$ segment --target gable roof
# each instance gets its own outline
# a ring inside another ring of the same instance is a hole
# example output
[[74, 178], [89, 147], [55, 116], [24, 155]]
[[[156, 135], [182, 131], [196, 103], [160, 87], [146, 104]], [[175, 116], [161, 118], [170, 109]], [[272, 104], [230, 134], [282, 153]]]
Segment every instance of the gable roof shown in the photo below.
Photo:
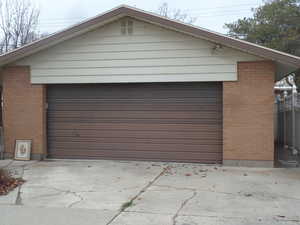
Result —
[[23, 46], [0, 56], [0, 66], [10, 63], [55, 45], [61, 42], [69, 39], [101, 26], [119, 18], [126, 16], [132, 17], [138, 19], [171, 29], [213, 42], [261, 57], [272, 60], [295, 67], [300, 67], [300, 57], [285, 53], [245, 41], [237, 39], [201, 28], [163, 17], [153, 13], [143, 11], [139, 9], [124, 5], [118, 7], [102, 14], [77, 24], [71, 27], [36, 41]]

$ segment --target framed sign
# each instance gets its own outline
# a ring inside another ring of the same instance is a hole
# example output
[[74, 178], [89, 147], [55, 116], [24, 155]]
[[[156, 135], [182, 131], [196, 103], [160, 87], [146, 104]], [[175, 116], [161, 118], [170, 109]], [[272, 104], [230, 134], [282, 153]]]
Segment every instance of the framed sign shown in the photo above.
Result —
[[31, 140], [16, 140], [15, 147], [15, 160], [30, 160], [31, 148]]

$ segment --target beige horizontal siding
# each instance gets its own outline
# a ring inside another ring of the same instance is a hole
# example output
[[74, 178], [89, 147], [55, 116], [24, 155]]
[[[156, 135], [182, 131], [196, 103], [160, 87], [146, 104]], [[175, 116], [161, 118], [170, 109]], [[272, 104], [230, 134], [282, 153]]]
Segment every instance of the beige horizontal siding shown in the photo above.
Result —
[[167, 66], [176, 66], [181, 65], [188, 66], [192, 66], [223, 65], [236, 65], [234, 64], [229, 64], [233, 62], [231, 58], [224, 58], [202, 57], [194, 57], [188, 58], [184, 57], [180, 57], [166, 58], [159, 57], [155, 58], [134, 58], [134, 60], [130, 59], [102, 59], [88, 60], [90, 59], [82, 60], [78, 59], [76, 64], [73, 62], [76, 60], [62, 60], [40, 61], [39, 64], [31, 68], [37, 69], [60, 68], [86, 68], [117, 67], [115, 68], [122, 67], [149, 67], [154, 66], [152, 67]]
[[200, 81], [220, 81], [237, 80], [236, 66], [238, 61], [260, 60], [259, 58], [236, 50], [224, 47], [216, 52], [213, 49], [214, 43], [199, 39], [188, 35], [173, 31], [143, 22], [134, 20], [134, 30], [132, 35], [121, 35], [120, 30], [120, 22], [118, 21], [70, 40], [61, 43], [56, 46], [26, 58], [16, 63], [20, 65], [31, 65], [31, 79], [32, 83], [92, 83], [137, 82]]
[[[33, 66], [39, 65], [41, 62], [62, 61], [69, 61], [73, 60], [77, 62], [77, 61], [100, 60], [125, 60], [129, 59], [133, 60], [140, 59], [149, 60], [155, 58], [165, 60], [163, 59], [190, 58], [197, 58], [195, 57], [207, 58], [208, 60], [212, 60], [212, 64], [214, 64], [215, 60], [223, 60], [230, 59], [231, 64], [236, 64], [237, 56], [233, 54], [229, 54], [221, 53], [218, 55], [211, 55], [209, 49], [206, 50], [202, 49], [201, 51], [197, 50], [181, 50], [173, 49], [171, 50], [160, 50], [138, 51], [123, 51], [121, 50], [117, 52], [96, 52], [92, 50], [88, 53], [83, 53], [77, 52], [70, 54], [64, 53], [54, 53], [42, 55], [35, 56], [35, 58], [31, 58], [23, 61], [22, 63], [26, 64], [27, 63]], [[238, 59], [249, 59], [249, 57], [241, 57]]]
[[213, 74], [205, 74], [201, 75], [197, 74], [185, 74], [184, 76], [180, 74], [161, 74], [142, 76], [138, 74], [137, 75], [117, 76], [105, 75], [107, 76], [51, 76], [41, 77], [35, 76], [32, 81], [32, 83], [46, 83], [50, 84], [71, 83], [128, 83], [157, 82], [191, 82], [199, 80], [204, 81], [231, 81], [236, 80], [236, 75], [233, 73], [218, 73], [218, 77]]

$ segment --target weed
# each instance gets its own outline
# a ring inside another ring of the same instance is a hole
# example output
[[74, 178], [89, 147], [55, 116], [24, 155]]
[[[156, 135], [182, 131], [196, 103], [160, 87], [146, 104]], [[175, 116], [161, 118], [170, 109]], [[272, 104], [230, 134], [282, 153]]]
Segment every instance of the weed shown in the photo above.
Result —
[[130, 200], [130, 201], [123, 203], [121, 207], [121, 211], [123, 211], [127, 208], [132, 206], [133, 204], [133, 200]]
[[5, 195], [12, 190], [18, 186], [24, 183], [26, 181], [22, 180], [24, 179], [18, 178], [13, 177], [11, 173], [6, 169], [0, 168], [0, 195]]

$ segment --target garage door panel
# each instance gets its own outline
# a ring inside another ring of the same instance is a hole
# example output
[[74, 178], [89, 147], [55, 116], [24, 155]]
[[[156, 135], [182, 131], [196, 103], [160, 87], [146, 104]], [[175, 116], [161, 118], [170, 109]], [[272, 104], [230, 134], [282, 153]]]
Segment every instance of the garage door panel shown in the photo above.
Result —
[[222, 161], [222, 88], [221, 83], [158, 83], [156, 84], [103, 84], [81, 85], [49, 85], [48, 90], [48, 147], [49, 157], [58, 158], [87, 158], [122, 159], [195, 162], [213, 163]]
[[48, 115], [54, 119], [57, 118], [64, 118], [67, 116], [70, 118], [74, 118], [75, 120], [81, 118], [98, 119], [109, 118], [107, 119], [113, 118], [120, 119], [124, 118], [125, 119], [166, 119], [170, 118], [175, 119], [216, 119], [214, 118], [221, 119], [222, 117], [218, 111], [209, 112], [211, 111], [172, 111], [174, 112], [166, 111], [66, 111], [68, 112], [62, 111], [49, 112]]
[[[55, 107], [59, 105], [59, 104], [63, 104], [67, 102], [69, 104], [85, 104], [87, 105], [91, 103], [112, 104], [149, 104], [181, 104], [188, 103], [192, 104], [200, 101], [204, 104], [214, 104], [220, 102], [221, 99], [217, 96], [212, 97], [212, 96], [201, 95], [201, 93], [198, 93], [199, 97], [181, 97], [183, 96], [175, 97], [168, 97], [160, 95], [161, 96], [149, 96], [148, 98], [137, 95], [138, 96], [130, 98], [126, 98], [119, 96], [112, 98], [103, 98], [103, 96], [99, 96], [99, 98], [95, 98], [95, 96], [90, 97], [86, 96], [69, 96], [68, 98], [63, 96], [50, 95], [52, 99], [48, 102], [55, 102], [55, 105], [51, 105], [51, 107]], [[57, 98], [54, 101], [53, 98]]]
[[59, 102], [61, 103], [56, 103], [54, 107], [50, 108], [50, 110], [61, 111], [65, 112], [74, 111], [112, 111], [116, 110], [125, 112], [128, 111], [196, 111], [198, 112], [199, 110], [208, 112], [215, 111], [220, 111], [223, 109], [215, 103], [208, 102], [207, 104], [198, 105], [197, 102], [190, 103], [186, 102], [174, 103], [167, 102], [153, 103], [147, 103], [143, 102], [139, 103], [123, 102], [116, 104], [111, 104], [95, 102], [94, 101], [92, 106], [91, 103], [81, 102], [75, 102], [71, 104], [67, 102]]
[[143, 143], [128, 143], [125, 145], [122, 143], [91, 143], [85, 142], [81, 143], [71, 142], [61, 142], [57, 143], [51, 144], [51, 148], [59, 149], [63, 149], [67, 152], [76, 150], [85, 149], [85, 151], [90, 150], [98, 151], [100, 149], [104, 151], [112, 151], [116, 149], [122, 151], [138, 151], [142, 149], [144, 151], [148, 151], [171, 152], [197, 152], [201, 147], [202, 151], [200, 152], [205, 152], [205, 150], [209, 152], [220, 152], [218, 148], [216, 151], [216, 144], [205, 145], [189, 144], [165, 144]]
[[[175, 86], [175, 83], [158, 83], [154, 84], [150, 83], [136, 84], [133, 90], [132, 85], [117, 84], [109, 85], [101, 85], [101, 95], [98, 95], [99, 90], [99, 84], [90, 84], [85, 86], [80, 84], [68, 85], [58, 85], [62, 87], [59, 91], [57, 88], [52, 90], [48, 91], [49, 100], [57, 101], [57, 99], [73, 99], [78, 100], [82, 99], [97, 100], [105, 100], [105, 101], [117, 99], [128, 99], [131, 101], [138, 99], [145, 101], [159, 99], [165, 100], [173, 99], [178, 100], [183, 99], [190, 100], [198, 98], [218, 98], [222, 91], [222, 89], [216, 90], [216, 83], [213, 82], [203, 83], [204, 85], [198, 83], [198, 87], [201, 86], [201, 88], [195, 89], [188, 89], [191, 87], [191, 83], [180, 83], [181, 86]], [[66, 95], [64, 87], [68, 89], [68, 95]]]
[[[80, 159], [84, 158], [91, 159], [114, 159], [121, 160], [119, 159], [130, 160], [147, 160], [151, 159], [153, 161], [169, 161], [192, 162], [199, 162], [199, 157], [206, 163], [220, 163], [222, 159], [220, 156], [220, 153], [202, 153], [188, 152], [190, 153], [183, 152], [173, 153], [172, 159], [169, 152], [162, 152], [158, 155], [157, 153], [148, 151], [132, 151], [128, 152], [128, 151], [124, 152], [117, 150], [115, 151], [84, 151], [76, 152], [78, 151], [69, 152], [68, 158]], [[51, 153], [57, 158], [65, 158], [66, 154], [62, 150], [58, 150]]]
[[[162, 120], [160, 118], [156, 119], [152, 118], [145, 118], [147, 119], [141, 118], [140, 119], [134, 118], [132, 119], [128, 118], [124, 119], [114, 118], [116, 119], [110, 118], [93, 118], [93, 122], [96, 123], [116, 123], [114, 124], [121, 123], [138, 123], [138, 124], [142, 123], [157, 124], [176, 124], [174, 123], [181, 124], [199, 124], [201, 123], [206, 125], [211, 124], [222, 124], [222, 118], [216, 119], [215, 118], [211, 119], [207, 119], [203, 120], [202, 118], [194, 119], [189, 119], [185, 118], [179, 119], [170, 118], [166, 118]], [[52, 118], [48, 120], [49, 123], [54, 122], [67, 122], [71, 123], [74, 121], [81, 122], [83, 123], [90, 122], [90, 118], [76, 118], [66, 117], [63, 117], [59, 118], [55, 118], [55, 120]]]
[[56, 122], [52, 122], [47, 125], [49, 129], [61, 130], [64, 129], [91, 129], [114, 130], [126, 130], [137, 131], [144, 130], [146, 126], [148, 131], [156, 130], [165, 131], [185, 131], [189, 132], [194, 131], [199, 131], [218, 132], [216, 131], [219, 127], [219, 123], [211, 124], [174, 124], [163, 124], [141, 123], [98, 123], [74, 122], [70, 123], [62, 122]]
[[106, 137], [110, 137], [115, 136], [113, 137], [134, 138], [168, 138], [173, 137], [171, 138], [192, 139], [198, 139], [196, 138], [205, 139], [218, 139], [222, 138], [221, 134], [214, 132], [205, 132], [207, 131], [200, 132], [192, 131], [188, 132], [160, 131], [149, 131], [145, 130], [141, 131], [135, 131], [125, 130], [121, 131], [115, 130], [100, 130], [84, 129], [80, 130], [76, 129], [77, 130], [59, 130], [47, 132], [50, 137], [54, 136], [73, 137], [75, 138], [80, 137], [96, 137], [100, 136], [105, 138]]
[[[204, 103], [213, 102], [219, 102], [219, 92], [213, 93], [211, 96], [208, 91], [208, 93], [204, 93], [200, 91], [195, 94], [190, 93], [190, 96], [186, 96], [184, 97], [177, 93], [181, 91], [176, 91], [172, 96], [168, 91], [168, 96], [160, 92], [151, 93], [150, 95], [146, 95], [142, 93], [133, 93], [129, 96], [126, 96], [127, 93], [120, 95], [111, 96], [107, 97], [103, 94], [101, 96], [95, 97], [94, 93], [90, 95], [90, 96], [81, 91], [84, 95], [82, 97], [79, 93], [73, 94], [71, 91], [72, 96], [64, 96], [55, 94], [50, 94], [50, 98], [58, 98], [54, 101], [61, 103], [68, 101], [69, 102], [77, 102], [81, 103], [88, 102], [93, 103], [91, 102], [106, 103], [123, 103], [128, 100], [131, 103], [137, 103], [142, 102], [146, 103], [157, 102], [157, 103], [164, 102], [174, 103], [186, 101], [192, 103], [198, 101], [203, 101]], [[146, 89], [142, 90], [146, 92]], [[181, 94], [185, 94], [183, 91]]]
[[72, 136], [68, 137], [56, 136], [49, 136], [48, 139], [48, 147], [52, 146], [53, 143], [60, 142], [68, 143], [69, 142], [79, 143], [83, 142], [92, 143], [120, 143], [125, 144], [136, 143], [147, 143], [152, 144], [150, 143], [159, 144], [188, 144], [192, 143], [198, 145], [222, 145], [222, 139], [200, 139], [202, 138], [193, 139], [189, 138], [189, 139], [182, 139], [176, 138], [178, 139], [170, 138], [133, 138], [111, 137], [108, 138], [106, 137], [77, 137], [76, 139]]

